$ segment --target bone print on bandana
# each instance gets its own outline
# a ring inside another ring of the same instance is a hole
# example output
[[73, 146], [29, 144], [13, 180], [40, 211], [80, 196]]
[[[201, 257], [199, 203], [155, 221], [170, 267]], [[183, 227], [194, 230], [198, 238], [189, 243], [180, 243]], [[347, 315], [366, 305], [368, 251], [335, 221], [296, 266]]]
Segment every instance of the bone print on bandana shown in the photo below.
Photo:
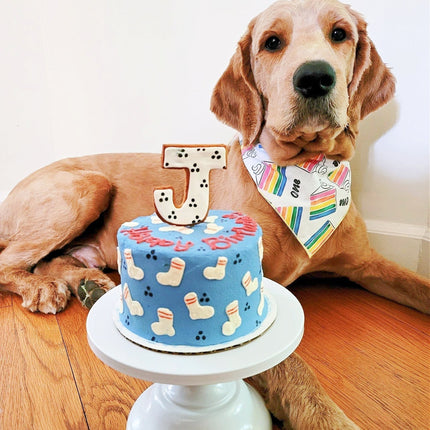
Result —
[[321, 154], [300, 164], [291, 166], [278, 166], [273, 163], [261, 144], [251, 145], [244, 147], [241, 140], [242, 157], [245, 165], [258, 190], [288, 226], [302, 245], [311, 258], [328, 239], [339, 225], [348, 211], [351, 200], [351, 174], [349, 162], [332, 160]]

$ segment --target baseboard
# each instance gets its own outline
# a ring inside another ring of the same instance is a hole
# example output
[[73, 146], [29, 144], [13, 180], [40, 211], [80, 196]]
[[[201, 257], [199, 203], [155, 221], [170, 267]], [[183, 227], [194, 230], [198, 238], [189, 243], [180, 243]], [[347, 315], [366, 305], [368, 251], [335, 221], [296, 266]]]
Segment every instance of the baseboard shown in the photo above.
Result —
[[373, 247], [380, 253], [391, 260], [424, 276], [430, 277], [430, 229], [426, 226], [420, 226], [408, 224], [388, 222], [376, 220], [366, 220], [367, 227], [370, 241]]

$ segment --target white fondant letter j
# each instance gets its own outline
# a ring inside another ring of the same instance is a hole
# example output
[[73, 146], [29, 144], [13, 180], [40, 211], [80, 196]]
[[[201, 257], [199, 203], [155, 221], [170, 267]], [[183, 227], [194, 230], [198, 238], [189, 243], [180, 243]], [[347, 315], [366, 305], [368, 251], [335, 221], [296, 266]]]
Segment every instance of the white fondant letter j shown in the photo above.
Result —
[[217, 169], [226, 168], [226, 148], [224, 145], [214, 146], [210, 145], [204, 146], [175, 146], [165, 145], [163, 148], [163, 168], [179, 168], [188, 169], [188, 174], [189, 182], [187, 185], [187, 196], [181, 207], [174, 206], [173, 191], [171, 188], [159, 189], [154, 190], [154, 203], [159, 217], [169, 224], [182, 225], [190, 225], [204, 221], [209, 209], [209, 174], [211, 169]]

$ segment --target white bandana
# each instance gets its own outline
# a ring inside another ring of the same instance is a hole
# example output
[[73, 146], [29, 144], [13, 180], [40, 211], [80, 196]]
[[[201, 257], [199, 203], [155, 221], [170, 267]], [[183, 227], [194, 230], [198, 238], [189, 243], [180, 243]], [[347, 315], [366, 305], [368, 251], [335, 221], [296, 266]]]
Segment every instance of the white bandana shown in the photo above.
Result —
[[310, 258], [316, 253], [331, 235], [341, 222], [348, 211], [351, 200], [351, 174], [349, 162], [328, 159], [322, 153], [315, 157], [300, 164], [282, 167], [273, 163], [261, 144], [251, 145], [244, 147], [241, 141], [242, 157], [245, 165], [251, 177], [255, 182], [260, 193], [276, 211], [300, 242]]

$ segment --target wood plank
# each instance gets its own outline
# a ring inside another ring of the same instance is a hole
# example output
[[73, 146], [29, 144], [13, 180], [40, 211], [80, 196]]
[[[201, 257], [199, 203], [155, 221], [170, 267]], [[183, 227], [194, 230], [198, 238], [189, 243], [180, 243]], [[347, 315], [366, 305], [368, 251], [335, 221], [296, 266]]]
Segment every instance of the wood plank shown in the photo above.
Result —
[[347, 415], [363, 428], [406, 429], [426, 429], [430, 428], [429, 413], [430, 360], [429, 339], [429, 317], [415, 311], [385, 300], [352, 285], [340, 286], [334, 281], [324, 283], [315, 288], [301, 285], [294, 287], [293, 291], [300, 301], [305, 311], [305, 333], [304, 338], [297, 351], [315, 371], [320, 381], [334, 401], [345, 411]]
[[33, 314], [21, 308], [21, 299], [16, 296], [12, 296], [13, 305], [0, 309], [0, 429], [86, 429], [87, 425], [68, 360], [56, 320], [54, 315]]
[[63, 337], [68, 353], [88, 423], [90, 429], [99, 430], [97, 429], [111, 430], [124, 429], [130, 409], [140, 394], [148, 387], [150, 383], [129, 377], [110, 368], [96, 357], [88, 345], [86, 331], [86, 319], [88, 311], [82, 307], [77, 299], [73, 298], [65, 311], [57, 315]]
[[[330, 395], [363, 429], [430, 429], [428, 411], [430, 378], [429, 362], [429, 317], [376, 296], [342, 281], [308, 281], [294, 286], [293, 291], [300, 300], [305, 310], [306, 323], [305, 336], [298, 351], [311, 366]], [[5, 305], [0, 312], [0, 429], [58, 428], [89, 429], [113, 429], [124, 428], [130, 408], [138, 396], [149, 384], [120, 374], [104, 365], [92, 352], [87, 344], [85, 326], [87, 312], [74, 298], [66, 310], [56, 317], [29, 313], [20, 307], [20, 298], [5, 294], [13, 305]], [[56, 320], [60, 325], [77, 385], [73, 383], [70, 367]], [[88, 427], [79, 402], [79, 393], [88, 418]]]

